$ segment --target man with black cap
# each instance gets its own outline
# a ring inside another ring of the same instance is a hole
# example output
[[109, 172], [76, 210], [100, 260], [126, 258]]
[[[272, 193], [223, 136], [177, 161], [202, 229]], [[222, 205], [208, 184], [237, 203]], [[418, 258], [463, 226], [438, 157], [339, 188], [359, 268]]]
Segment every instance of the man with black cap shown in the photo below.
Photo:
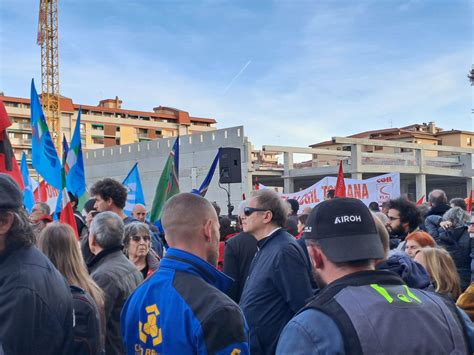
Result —
[[322, 289], [285, 327], [278, 342], [277, 354], [380, 354], [384, 353], [401, 354], [421, 353], [425, 354], [470, 353], [467, 333], [472, 323], [460, 314], [453, 303], [444, 300], [433, 293], [407, 287], [397, 275], [388, 271], [374, 270], [374, 261], [385, 256], [372, 214], [360, 200], [348, 198], [340, 198], [321, 202], [311, 213], [306, 223], [305, 237], [315, 276]]
[[22, 193], [14, 180], [5, 174], [0, 174], [0, 354], [70, 354], [73, 338], [73, 319], [72, 298], [69, 288], [64, 279], [47, 258], [34, 246], [35, 238], [31, 223], [23, 206]]

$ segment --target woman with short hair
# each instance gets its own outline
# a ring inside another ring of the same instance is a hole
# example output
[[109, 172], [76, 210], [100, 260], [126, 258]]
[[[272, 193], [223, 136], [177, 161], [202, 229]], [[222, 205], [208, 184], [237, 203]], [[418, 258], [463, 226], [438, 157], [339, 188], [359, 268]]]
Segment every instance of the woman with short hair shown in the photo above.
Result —
[[419, 250], [424, 247], [435, 247], [436, 243], [434, 239], [426, 232], [420, 230], [416, 230], [408, 235], [405, 239], [405, 251], [408, 256], [413, 259]]
[[149, 276], [158, 268], [160, 260], [159, 256], [151, 248], [151, 232], [147, 224], [138, 221], [130, 223], [125, 226], [124, 239], [123, 241], [124, 245], [124, 253], [142, 274], [144, 279], [145, 279]]

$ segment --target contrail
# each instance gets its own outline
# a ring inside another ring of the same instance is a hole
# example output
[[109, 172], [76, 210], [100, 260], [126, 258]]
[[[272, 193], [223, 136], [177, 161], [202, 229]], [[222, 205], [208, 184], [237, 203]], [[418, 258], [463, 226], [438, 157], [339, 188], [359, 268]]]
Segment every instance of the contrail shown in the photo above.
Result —
[[224, 94], [228, 93], [227, 92], [233, 84], [238, 77], [242, 74], [249, 65], [251, 62], [251, 60], [249, 60], [242, 68], [238, 73], [230, 82], [227, 86], [224, 91]]

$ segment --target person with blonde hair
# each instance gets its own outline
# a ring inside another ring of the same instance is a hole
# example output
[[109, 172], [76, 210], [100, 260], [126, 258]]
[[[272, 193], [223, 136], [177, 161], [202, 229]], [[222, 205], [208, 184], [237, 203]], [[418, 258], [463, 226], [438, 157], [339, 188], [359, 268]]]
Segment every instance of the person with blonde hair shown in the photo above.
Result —
[[445, 250], [441, 248], [426, 247], [419, 250], [415, 257], [415, 261], [421, 264], [426, 270], [430, 276], [436, 292], [442, 295], [446, 295], [452, 298], [455, 302], [461, 293], [460, 282], [460, 278], [453, 260], [449, 253]]
[[[99, 354], [103, 349], [103, 339], [105, 323], [104, 320], [104, 307], [103, 292], [89, 275], [85, 266], [75, 234], [72, 228], [68, 225], [55, 222], [50, 224], [43, 229], [39, 237], [38, 243], [38, 247], [49, 259], [52, 263], [64, 277], [71, 288], [73, 295], [76, 293], [80, 295], [79, 299], [84, 300], [94, 307], [96, 316], [94, 320], [90, 320], [95, 328], [92, 334], [96, 333], [98, 337], [80, 340], [77, 339], [81, 338], [88, 338], [82, 334], [78, 334], [75, 328], [75, 353], [82, 353]], [[73, 305], [75, 309], [75, 313], [78, 313], [77, 304], [74, 300]], [[90, 327], [91, 323], [87, 323], [87, 327]], [[85, 352], [85, 348], [90, 352]]]

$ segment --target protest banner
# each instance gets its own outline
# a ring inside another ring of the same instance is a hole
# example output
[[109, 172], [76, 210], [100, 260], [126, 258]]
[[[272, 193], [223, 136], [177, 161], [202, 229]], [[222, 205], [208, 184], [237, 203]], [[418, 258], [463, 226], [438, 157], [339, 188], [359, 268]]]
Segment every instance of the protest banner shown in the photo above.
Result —
[[35, 201], [38, 202], [44, 202], [48, 204], [52, 212], [56, 211], [57, 202], [59, 194], [59, 190], [49, 184], [48, 185], [44, 179], [39, 185], [34, 192]]
[[[345, 178], [344, 181], [346, 189], [346, 197], [350, 197], [360, 199], [367, 205], [371, 202], [375, 201], [380, 204], [389, 200], [400, 196], [400, 173], [390, 173], [363, 180]], [[307, 207], [313, 207], [325, 199], [328, 190], [335, 188], [337, 179], [336, 177], [326, 177], [304, 190], [288, 194], [282, 194], [282, 198], [287, 199], [296, 199], [300, 205], [299, 214]], [[260, 188], [264, 187], [260, 184]]]

